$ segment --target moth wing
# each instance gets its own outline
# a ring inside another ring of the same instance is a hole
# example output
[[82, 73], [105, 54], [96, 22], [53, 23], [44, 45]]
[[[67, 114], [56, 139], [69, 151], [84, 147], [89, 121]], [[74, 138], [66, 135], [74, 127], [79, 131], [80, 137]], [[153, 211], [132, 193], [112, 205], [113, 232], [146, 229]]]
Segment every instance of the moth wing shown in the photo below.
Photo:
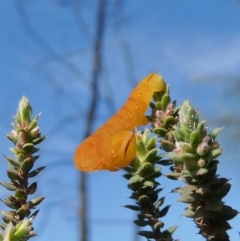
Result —
[[102, 128], [106, 130], [106, 132], [112, 132], [112, 134], [122, 131], [129, 131], [138, 126], [145, 125], [147, 125], [149, 121], [148, 120], [142, 113], [137, 113], [137, 111], [136, 109], [133, 113], [129, 107], [130, 106], [124, 105], [114, 116], [110, 118]]
[[129, 131], [122, 131], [112, 135], [109, 141], [110, 141], [111, 155], [112, 155], [111, 162], [109, 166], [110, 167], [115, 168], [119, 168], [127, 166], [136, 156], [136, 139], [135, 134]]
[[152, 92], [158, 92], [163, 91], [167, 88], [166, 87], [165, 83], [162, 77], [155, 73], [152, 73], [146, 77], [143, 81], [143, 82], [147, 83], [149, 90], [150, 88]]

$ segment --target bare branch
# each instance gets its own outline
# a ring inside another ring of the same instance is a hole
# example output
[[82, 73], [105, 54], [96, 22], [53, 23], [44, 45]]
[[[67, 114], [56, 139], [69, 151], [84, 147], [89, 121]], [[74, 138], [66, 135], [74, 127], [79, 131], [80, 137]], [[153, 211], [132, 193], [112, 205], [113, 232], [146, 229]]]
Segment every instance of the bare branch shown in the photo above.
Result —
[[[89, 136], [92, 130], [92, 126], [93, 124], [98, 101], [98, 87], [102, 66], [102, 48], [105, 26], [106, 4], [106, 0], [99, 0], [98, 11], [97, 9], [96, 30], [96, 34], [93, 52], [93, 58], [92, 83], [91, 100], [88, 113], [87, 120], [87, 125], [85, 135], [85, 137]], [[87, 212], [88, 208], [87, 203], [87, 182], [85, 173], [80, 173], [80, 182], [81, 198], [80, 196], [82, 202], [80, 215], [81, 219], [81, 241], [88, 241], [88, 227]]]
[[68, 69], [70, 71], [75, 74], [78, 78], [82, 78], [85, 77], [83, 73], [79, 70], [79, 68], [56, 52], [42, 37], [33, 27], [30, 22], [28, 16], [26, 9], [24, 8], [24, 4], [19, 0], [15, 0], [17, 10], [19, 14], [20, 20], [25, 31], [33, 40], [45, 53], [49, 55], [57, 62]]

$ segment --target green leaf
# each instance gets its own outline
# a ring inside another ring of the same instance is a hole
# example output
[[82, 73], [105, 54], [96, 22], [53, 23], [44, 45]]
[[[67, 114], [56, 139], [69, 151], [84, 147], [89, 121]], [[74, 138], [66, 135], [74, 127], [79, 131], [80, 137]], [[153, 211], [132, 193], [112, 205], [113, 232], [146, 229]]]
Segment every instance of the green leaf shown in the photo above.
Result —
[[8, 170], [7, 173], [7, 174], [10, 180], [17, 180], [21, 182], [22, 180], [23, 182], [23, 179], [20, 175], [19, 176], [17, 172], [12, 170]]
[[198, 207], [194, 215], [194, 218], [196, 221], [204, 219], [208, 219], [212, 218], [212, 212], [207, 210], [201, 206], [199, 207]]
[[126, 173], [127, 174], [123, 174], [123, 177], [128, 180], [132, 177], [132, 174]]
[[160, 212], [158, 216], [161, 218], [162, 217], [166, 215], [170, 207], [170, 205], [168, 205], [164, 207]]
[[156, 146], [157, 137], [155, 136], [151, 138], [148, 142], [146, 146], [147, 150], [151, 150], [155, 148]]
[[233, 209], [229, 206], [225, 205], [223, 205], [221, 213], [217, 213], [216, 215], [218, 216], [216, 217], [222, 220], [227, 220], [225, 221], [233, 219], [239, 212], [237, 210]]
[[27, 220], [24, 220], [17, 224], [13, 234], [12, 233], [11, 241], [24, 241], [28, 240], [29, 232], [31, 231], [32, 227], [32, 222], [30, 220], [26, 219]]
[[174, 144], [175, 143], [170, 142], [172, 141], [164, 140], [162, 140], [160, 141], [162, 149], [167, 152], [171, 152], [176, 148]]
[[156, 202], [155, 207], [157, 209], [164, 203], [165, 197], [162, 197]]
[[31, 212], [29, 209], [29, 207], [25, 205], [21, 205], [23, 206], [21, 207], [17, 210], [17, 214], [19, 215], [21, 220], [24, 219], [24, 218], [29, 216]]
[[202, 196], [198, 193], [184, 193], [180, 196], [179, 200], [180, 202], [189, 203], [197, 202], [201, 197]]
[[126, 205], [123, 207], [130, 209], [134, 211], [141, 211], [141, 207], [133, 205]]
[[158, 151], [158, 150], [159, 149], [155, 148], [151, 150], [147, 152], [147, 153], [143, 158], [141, 161], [143, 163], [151, 162], [152, 159], [157, 155]]
[[39, 144], [46, 139], [46, 136], [41, 136], [32, 140], [30, 141], [35, 145]]
[[207, 166], [209, 170], [212, 169], [213, 169], [218, 165], [219, 161], [217, 160], [213, 160], [209, 161], [209, 162]]
[[196, 175], [199, 176], [204, 175], [208, 173], [208, 169], [204, 168], [200, 168], [197, 172]]
[[180, 109], [179, 115], [181, 127], [182, 125], [186, 125], [189, 129], [193, 130], [196, 129], [199, 123], [199, 117], [198, 112], [194, 109], [189, 101], [184, 101]]
[[132, 166], [128, 166], [123, 168], [122, 169], [128, 173], [133, 173], [134, 172], [134, 168], [130, 167]]
[[153, 132], [154, 133], [161, 137], [165, 137], [168, 132], [169, 131], [165, 128], [161, 127], [157, 127], [152, 130]]
[[145, 178], [153, 176], [156, 172], [154, 169], [152, 164], [148, 162], [145, 162], [141, 164], [136, 173], [138, 175], [142, 177], [143, 178]]
[[225, 178], [216, 178], [218, 179], [214, 179], [213, 181], [209, 183], [211, 188], [215, 191], [217, 191], [217, 190], [222, 188], [224, 184], [228, 182], [229, 179]]
[[29, 101], [27, 97], [23, 96], [20, 102], [19, 101], [19, 105], [18, 114], [19, 112], [21, 122], [31, 123], [32, 108], [31, 107], [29, 103]]
[[144, 178], [140, 176], [135, 174], [136, 175], [132, 176], [129, 180], [129, 183], [132, 184], [140, 182], [143, 180], [144, 180]]
[[153, 98], [157, 103], [157, 101], [161, 101], [162, 98], [165, 93], [165, 91], [160, 91], [162, 92], [155, 92], [153, 96]]
[[178, 154], [175, 152], [169, 152], [168, 154], [170, 159], [173, 161], [176, 166], [180, 164], [183, 164], [183, 160], [180, 158], [179, 154]]
[[173, 193], [186, 194], [191, 193], [197, 189], [197, 186], [193, 185], [188, 185], [188, 186], [176, 188], [172, 190]]
[[201, 139], [201, 134], [199, 130], [193, 130], [190, 135], [190, 143], [194, 150], [195, 149], [196, 149], [199, 144], [200, 144], [202, 140]]
[[149, 221], [145, 220], [135, 220], [134, 222], [137, 226], [141, 227], [145, 227], [145, 226], [149, 225]]
[[193, 218], [195, 213], [194, 211], [189, 208], [187, 208], [184, 213], [184, 217], [185, 216], [189, 218]]
[[213, 150], [210, 152], [210, 158], [214, 159], [222, 154], [222, 149], [218, 148]]
[[20, 167], [20, 164], [14, 159], [10, 157], [6, 156], [4, 156], [10, 164], [11, 165], [17, 169]]
[[40, 197], [33, 199], [27, 203], [30, 207], [34, 207], [40, 204], [45, 198], [43, 197]]
[[183, 153], [179, 155], [179, 158], [183, 160], [185, 165], [191, 168], [192, 168], [197, 166], [197, 162], [199, 158], [196, 154], [188, 153]]
[[169, 117], [165, 118], [163, 124], [164, 128], [166, 128], [166, 129], [170, 128], [175, 125], [176, 121], [174, 117], [172, 116], [167, 116]]
[[29, 220], [32, 221], [35, 219], [39, 211], [40, 210], [37, 210], [29, 216]]
[[10, 220], [11, 220], [15, 217], [13, 216], [14, 214], [13, 213], [5, 211], [2, 210], [1, 213], [3, 216]]
[[148, 180], [146, 180], [145, 182], [144, 180], [143, 187], [143, 188], [147, 188], [148, 187], [153, 188], [158, 185], [160, 184], [157, 182], [152, 181]]
[[170, 159], [166, 160], [162, 160], [157, 163], [164, 166], [172, 165], [173, 163], [174, 162]]
[[215, 129], [210, 133], [210, 137], [214, 140], [215, 140], [217, 136], [224, 127], [220, 127], [222, 128], [217, 128]]
[[7, 206], [12, 209], [17, 209], [18, 207], [19, 206], [7, 199], [0, 199], [0, 201], [1, 201]]
[[190, 175], [182, 175], [179, 177], [179, 181], [180, 180], [186, 183], [186, 184], [193, 185], [198, 183], [199, 182]]
[[160, 230], [158, 229], [163, 228], [164, 224], [163, 222], [159, 221], [155, 223], [153, 227], [154, 230]]
[[171, 102], [171, 98], [170, 95], [166, 93], [167, 94], [164, 94], [161, 100], [161, 106], [163, 111], [165, 112], [167, 107]]
[[158, 110], [162, 110], [162, 106], [160, 101], [156, 101], [155, 105], [155, 109]]
[[27, 158], [26, 158], [22, 163], [20, 167], [20, 170], [24, 173], [22, 174], [27, 175], [32, 168], [34, 164], [34, 163], [31, 157]]
[[169, 235], [172, 235], [178, 227], [179, 226], [173, 226], [169, 228], [163, 232], [163, 234], [165, 237]]
[[178, 180], [181, 175], [181, 173], [168, 173], [164, 175], [170, 179], [174, 180]]
[[204, 207], [206, 210], [213, 211], [222, 211], [223, 204], [222, 204], [221, 200], [220, 200], [214, 196], [212, 195], [210, 196], [209, 196], [206, 198], [204, 198], [204, 205], [205, 203]]
[[16, 199], [20, 202], [25, 202], [27, 198], [27, 194], [21, 189], [17, 189], [15, 193], [15, 195]]
[[28, 178], [29, 178], [33, 177], [37, 175], [44, 169], [45, 169], [46, 166], [41, 166], [43, 167], [40, 167], [36, 169], [28, 174]]
[[4, 237], [3, 241], [10, 241], [11, 240], [12, 241], [11, 238], [13, 232], [15, 228], [14, 227], [12, 223], [10, 222], [6, 227], [3, 233], [3, 239]]
[[217, 191], [216, 196], [221, 199], [227, 195], [231, 188], [231, 184], [229, 183], [224, 183], [226, 184], [222, 184], [224, 185]]
[[137, 233], [141, 236], [143, 236], [149, 239], [153, 239], [155, 237], [154, 232], [150, 231], [140, 231]]
[[158, 193], [162, 191], [163, 189], [164, 188], [159, 188], [155, 190], [149, 194], [149, 196], [153, 202], [157, 202], [156, 201], [158, 198]]
[[146, 219], [150, 219], [154, 216], [152, 214], [148, 214], [140, 213], [136, 216], [138, 216], [138, 218], [142, 220], [143, 219], [148, 218]]
[[12, 183], [0, 182], [1, 185], [7, 189], [11, 191], [16, 191], [17, 189]]

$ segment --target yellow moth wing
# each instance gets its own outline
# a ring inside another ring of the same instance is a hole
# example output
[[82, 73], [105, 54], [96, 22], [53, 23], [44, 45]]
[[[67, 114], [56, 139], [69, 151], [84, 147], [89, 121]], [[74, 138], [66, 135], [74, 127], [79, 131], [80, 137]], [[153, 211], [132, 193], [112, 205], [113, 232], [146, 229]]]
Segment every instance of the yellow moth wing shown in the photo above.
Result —
[[154, 93], [160, 91], [164, 91], [166, 87], [162, 78], [155, 73], [152, 73], [142, 80], [131, 93], [128, 99], [119, 111], [94, 133], [82, 142], [77, 148], [74, 155], [74, 162], [77, 168], [82, 171], [110, 170], [113, 171], [118, 170], [119, 168], [127, 166], [131, 160], [136, 156], [136, 139], [134, 133], [130, 132], [133, 128], [141, 125], [145, 125], [149, 122], [145, 115], [144, 115], [148, 107]]
[[148, 86], [148, 88], [152, 90], [152, 92], [158, 92], [163, 91], [167, 88], [166, 87], [165, 83], [162, 77], [155, 73], [153, 73], [151, 74], [144, 79], [143, 82], [146, 82]]
[[112, 159], [110, 165], [108, 165], [114, 168], [119, 168], [123, 167], [127, 165], [135, 158], [136, 154], [136, 138], [134, 133], [127, 131], [124, 131], [117, 133], [110, 138], [111, 148]]

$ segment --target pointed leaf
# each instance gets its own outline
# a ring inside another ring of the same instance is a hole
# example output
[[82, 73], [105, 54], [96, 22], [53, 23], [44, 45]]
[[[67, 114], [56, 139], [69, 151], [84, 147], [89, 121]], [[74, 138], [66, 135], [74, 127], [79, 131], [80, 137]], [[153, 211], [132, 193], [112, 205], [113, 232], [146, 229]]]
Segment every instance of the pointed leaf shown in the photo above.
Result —
[[195, 213], [194, 211], [189, 208], [187, 208], [184, 213], [184, 217], [185, 216], [189, 218], [193, 218]]
[[165, 197], [162, 197], [156, 202], [155, 207], [157, 209], [164, 203]]
[[136, 175], [132, 176], [129, 180], [130, 185], [131, 184], [141, 182], [143, 179], [144, 181], [144, 178], [138, 175]]
[[0, 182], [0, 184], [6, 188], [7, 189], [11, 191], [16, 191], [17, 189], [12, 183]]
[[203, 175], [208, 173], [208, 170], [205, 168], [201, 168], [197, 171], [196, 175], [199, 176]]
[[123, 207], [130, 209], [134, 211], [141, 211], [141, 207], [133, 205], [126, 205]]
[[29, 178], [33, 177], [37, 175], [44, 169], [45, 169], [46, 166], [41, 166], [43, 167], [40, 167], [36, 169], [28, 174], [28, 178]]
[[20, 166], [20, 164], [14, 159], [10, 157], [6, 156], [4, 156], [10, 164], [14, 167], [18, 169]]
[[165, 216], [167, 213], [171, 205], [168, 205], [166, 206], [160, 211], [159, 216], [160, 218]]
[[174, 180], [178, 180], [181, 175], [181, 173], [168, 173], [164, 175], [170, 179]]
[[178, 227], [179, 226], [173, 226], [169, 228], [163, 232], [163, 234], [166, 238], [167, 235], [172, 235]]
[[155, 237], [154, 232], [150, 231], [140, 231], [137, 233], [141, 236], [143, 236], [149, 239], [153, 239]]
[[181, 195], [179, 199], [180, 202], [189, 203], [197, 202], [201, 197], [202, 196], [198, 193], [186, 193], [185, 195], [185, 193]]
[[162, 160], [157, 163], [164, 166], [172, 165], [173, 163], [174, 162], [170, 159], [168, 160]]
[[237, 210], [233, 209], [229, 206], [225, 205], [223, 205], [222, 211], [220, 215], [218, 217], [221, 219], [226, 220], [230, 220], [234, 218], [239, 212]]
[[45, 198], [43, 197], [40, 197], [33, 199], [27, 203], [30, 207], [34, 207], [40, 204]]
[[226, 184], [222, 184], [224, 185], [217, 191], [216, 196], [221, 199], [227, 195], [231, 188], [231, 184], [229, 183], [224, 183]]
[[137, 226], [141, 227], [145, 227], [145, 226], [149, 225], [149, 221], [145, 220], [135, 220], [134, 222]]

